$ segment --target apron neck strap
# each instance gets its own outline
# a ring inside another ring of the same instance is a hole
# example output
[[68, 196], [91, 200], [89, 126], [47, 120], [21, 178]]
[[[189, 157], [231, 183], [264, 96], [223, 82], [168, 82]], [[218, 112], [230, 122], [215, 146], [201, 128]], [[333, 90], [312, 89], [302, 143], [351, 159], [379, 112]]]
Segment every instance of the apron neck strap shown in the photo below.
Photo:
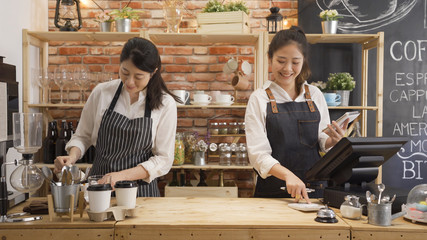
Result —
[[278, 113], [278, 110], [276, 100], [270, 88], [268, 88], [265, 90], [269, 98], [271, 105], [273, 114], [274, 113]]
[[308, 85], [304, 84], [305, 93], [304, 95], [308, 106], [310, 110], [310, 112], [315, 112], [315, 108], [313, 102], [311, 98], [311, 96]]
[[[118, 89], [117, 89], [112, 101], [109, 107], [109, 111], [113, 111], [119, 97], [123, 86], [123, 82], [120, 82]], [[149, 118], [151, 118], [151, 110], [149, 104], [148, 98], [146, 98], [145, 108], [144, 117]]]

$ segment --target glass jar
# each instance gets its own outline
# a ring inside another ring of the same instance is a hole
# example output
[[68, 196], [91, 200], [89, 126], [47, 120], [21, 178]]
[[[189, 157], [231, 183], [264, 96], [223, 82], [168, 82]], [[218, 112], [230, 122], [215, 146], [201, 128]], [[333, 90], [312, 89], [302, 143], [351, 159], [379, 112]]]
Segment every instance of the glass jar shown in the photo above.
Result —
[[409, 193], [407, 198], [406, 205], [406, 213], [405, 218], [410, 219], [413, 221], [418, 222], [422, 222], [427, 223], [427, 184], [419, 184], [412, 188]]
[[357, 220], [361, 218], [362, 214], [362, 206], [359, 201], [359, 197], [352, 195], [348, 195], [344, 197], [345, 201], [341, 204], [340, 209], [340, 211], [343, 217], [350, 219], [355, 219]]
[[231, 134], [239, 134], [239, 130], [240, 130], [238, 125], [237, 122], [230, 122], [229, 124], [228, 133]]
[[219, 126], [217, 122], [211, 122], [210, 125], [210, 134], [213, 135], [218, 135], [219, 133]]
[[229, 145], [225, 143], [220, 146], [220, 156], [219, 165], [230, 166], [231, 164], [231, 149]]
[[195, 132], [185, 132], [184, 135], [185, 154], [184, 163], [187, 164], [193, 164], [193, 158], [194, 146], [196, 145], [197, 141], [197, 133]]
[[228, 134], [228, 132], [227, 123], [225, 122], [220, 122], [219, 125], [219, 134], [222, 135]]
[[218, 155], [218, 147], [216, 143], [210, 143], [209, 146], [209, 154], [214, 155]]
[[240, 166], [244, 166], [248, 165], [247, 150], [246, 145], [244, 143], [240, 143], [237, 149], [236, 150], [236, 165]]
[[182, 133], [176, 133], [175, 144], [175, 149], [173, 165], [176, 166], [184, 164], [185, 158], [185, 147]]
[[238, 123], [239, 129], [239, 134], [245, 134], [245, 122], [240, 122]]

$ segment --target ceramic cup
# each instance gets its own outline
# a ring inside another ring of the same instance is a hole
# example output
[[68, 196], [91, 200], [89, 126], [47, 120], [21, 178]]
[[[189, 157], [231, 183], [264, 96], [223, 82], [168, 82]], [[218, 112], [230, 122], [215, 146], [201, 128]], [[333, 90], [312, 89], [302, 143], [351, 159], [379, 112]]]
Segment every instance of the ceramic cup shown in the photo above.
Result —
[[210, 95], [206, 94], [194, 94], [194, 97], [193, 95], [194, 102], [199, 103], [204, 103], [209, 102], [213, 99], [212, 98]]
[[230, 74], [231, 73], [235, 72], [238, 68], [238, 61], [236, 59], [232, 58], [231, 59], [230, 58], [224, 66], [223, 69], [224, 73]]
[[215, 98], [219, 95], [221, 95], [221, 91], [211, 91], [212, 101], [216, 102], [217, 100], [216, 99], [218, 98]]
[[220, 94], [222, 95], [218, 95], [216, 98], [216, 102], [225, 103], [235, 102], [234, 101], [234, 97], [228, 94]]
[[250, 84], [248, 78], [248, 76], [243, 74], [243, 73], [239, 71], [232, 79], [232, 86], [237, 90], [246, 90], [250, 88]]
[[89, 201], [89, 208], [91, 212], [103, 212], [107, 210], [110, 206], [111, 195], [112, 189], [111, 184], [91, 184], [87, 189]]
[[124, 206], [128, 208], [135, 208], [137, 195], [138, 184], [134, 181], [117, 181], [115, 185], [116, 198], [118, 207], [119, 206]]
[[172, 91], [174, 95], [178, 96], [183, 103], [184, 104], [178, 103], [176, 104], [180, 105], [184, 105], [188, 100], [190, 96], [190, 93], [188, 91], [184, 90], [174, 90]]
[[334, 105], [334, 106], [338, 104], [339, 102], [340, 104], [341, 96], [339, 94], [335, 93], [325, 93], [323, 94], [328, 105]]

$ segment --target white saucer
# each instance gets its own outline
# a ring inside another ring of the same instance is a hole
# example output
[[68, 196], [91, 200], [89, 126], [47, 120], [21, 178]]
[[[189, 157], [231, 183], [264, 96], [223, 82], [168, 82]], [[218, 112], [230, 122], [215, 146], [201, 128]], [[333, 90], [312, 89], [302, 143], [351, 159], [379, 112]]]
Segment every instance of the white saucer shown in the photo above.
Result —
[[218, 105], [229, 106], [233, 104], [235, 102], [231, 101], [229, 102], [213, 102], [214, 105]]
[[327, 101], [327, 105], [330, 106], [338, 106], [342, 103], [340, 102], [330, 102], [328, 103]]
[[190, 104], [193, 105], [197, 105], [206, 106], [210, 104], [210, 101], [206, 102], [197, 102], [191, 101]]

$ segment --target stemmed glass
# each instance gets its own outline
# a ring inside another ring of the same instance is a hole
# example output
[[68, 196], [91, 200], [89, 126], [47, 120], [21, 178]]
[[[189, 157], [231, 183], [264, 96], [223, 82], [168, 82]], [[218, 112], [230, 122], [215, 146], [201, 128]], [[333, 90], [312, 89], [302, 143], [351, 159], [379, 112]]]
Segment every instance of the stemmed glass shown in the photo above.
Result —
[[66, 88], [67, 92], [67, 103], [70, 103], [70, 91], [75, 83], [75, 73], [74, 69], [69, 69], [66, 74], [67, 77], [65, 81], [64, 87]]
[[41, 102], [44, 103], [48, 103], [48, 95], [46, 94], [46, 90], [49, 90], [49, 78], [47, 69], [41, 68], [37, 69], [32, 69], [32, 76], [38, 87], [39, 85], [40, 89], [41, 97]]
[[80, 103], [83, 103], [84, 101], [84, 89], [85, 83], [89, 81], [89, 74], [87, 69], [86, 66], [78, 66], [75, 71], [75, 80], [76, 84], [79, 88], [80, 98]]
[[67, 80], [67, 73], [68, 73], [66, 68], [64, 67], [58, 67], [60, 68], [55, 68], [55, 79], [54, 77], [55, 82], [58, 86], [60, 89], [60, 104], [63, 104], [63, 91], [65, 83]]

